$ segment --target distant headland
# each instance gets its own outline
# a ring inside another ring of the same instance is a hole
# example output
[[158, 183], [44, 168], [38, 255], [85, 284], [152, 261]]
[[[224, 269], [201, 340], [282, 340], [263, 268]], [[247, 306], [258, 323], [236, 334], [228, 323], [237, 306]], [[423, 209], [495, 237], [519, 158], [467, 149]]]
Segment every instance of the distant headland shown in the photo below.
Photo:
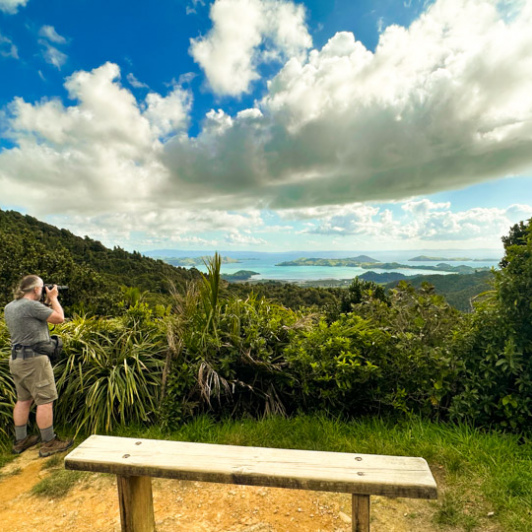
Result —
[[363, 269], [372, 270], [376, 269], [387, 270], [405, 269], [416, 270], [426, 270], [468, 274], [484, 270], [489, 270], [489, 267], [482, 267], [476, 268], [465, 265], [454, 266], [441, 262], [436, 265], [415, 265], [403, 264], [396, 262], [380, 262], [366, 255], [361, 255], [356, 257], [339, 259], [311, 258], [302, 258], [290, 261], [287, 261], [276, 264], [276, 266], [305, 266], [340, 267], [358, 267]]
[[437, 257], [431, 256], [422, 255], [407, 259], [410, 261], [423, 261], [446, 262], [498, 262], [499, 259], [487, 258], [476, 259], [464, 257]]

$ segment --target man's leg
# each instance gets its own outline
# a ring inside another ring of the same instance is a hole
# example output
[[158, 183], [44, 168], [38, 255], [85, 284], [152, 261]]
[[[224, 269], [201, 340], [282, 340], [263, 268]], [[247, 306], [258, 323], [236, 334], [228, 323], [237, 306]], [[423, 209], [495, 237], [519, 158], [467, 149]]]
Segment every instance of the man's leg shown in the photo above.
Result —
[[19, 400], [15, 405], [13, 415], [15, 427], [15, 442], [12, 449], [13, 453], [18, 454], [38, 443], [38, 436], [28, 436], [27, 431], [27, 424], [33, 399], [23, 401]]
[[28, 421], [29, 414], [33, 400], [32, 399], [24, 401], [18, 400], [15, 405], [14, 410], [14, 422], [16, 427], [26, 426]]
[[37, 406], [36, 421], [41, 433], [41, 438], [43, 442], [48, 442], [52, 440], [55, 436], [53, 428], [53, 400], [52, 402], [45, 404]]
[[72, 445], [73, 441], [69, 440], [64, 441], [59, 439], [54, 432], [53, 423], [53, 401], [42, 405], [38, 405], [37, 410], [37, 424], [40, 430], [43, 443], [38, 454], [42, 457], [46, 457], [56, 453], [63, 452], [67, 450]]

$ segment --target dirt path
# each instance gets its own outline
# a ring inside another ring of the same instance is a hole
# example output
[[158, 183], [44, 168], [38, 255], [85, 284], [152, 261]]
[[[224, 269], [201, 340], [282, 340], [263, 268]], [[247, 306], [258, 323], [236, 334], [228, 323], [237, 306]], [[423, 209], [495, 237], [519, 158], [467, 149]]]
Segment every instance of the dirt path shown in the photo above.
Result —
[[[153, 479], [156, 526], [158, 532], [188, 532], [195, 531], [218, 532], [349, 532], [351, 528], [350, 496], [342, 494], [213, 484]], [[3, 468], [0, 480], [0, 527], [3, 532], [57, 531], [120, 532], [120, 526], [116, 482], [113, 476], [92, 474], [82, 480], [64, 497], [55, 500], [45, 496], [36, 496], [31, 493], [32, 486], [51, 473], [49, 469], [41, 469], [46, 460], [40, 459], [36, 449], [30, 449]], [[437, 508], [435, 502], [415, 500], [372, 497], [372, 532], [433, 532], [438, 529], [431, 520]]]

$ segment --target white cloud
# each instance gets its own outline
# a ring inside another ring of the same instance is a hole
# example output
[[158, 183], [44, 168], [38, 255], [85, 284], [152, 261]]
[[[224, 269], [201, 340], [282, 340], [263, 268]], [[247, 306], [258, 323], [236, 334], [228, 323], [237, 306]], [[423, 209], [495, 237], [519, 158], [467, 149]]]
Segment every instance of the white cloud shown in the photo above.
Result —
[[59, 35], [53, 26], [45, 25], [40, 28], [39, 33], [41, 37], [39, 40], [42, 55], [46, 62], [54, 66], [59, 70], [66, 63], [68, 56], [52, 44], [58, 45], [65, 44], [66, 40], [63, 36]]
[[59, 70], [66, 62], [68, 58], [67, 55], [45, 41], [41, 41], [42, 49], [43, 56], [46, 62], [54, 66]]
[[[292, 57], [269, 84], [267, 96], [259, 102], [253, 120], [243, 114], [233, 117], [217, 113], [217, 120], [209, 119], [200, 135], [192, 140], [180, 138], [166, 146], [167, 162], [177, 191], [186, 182], [204, 183], [207, 188], [236, 205], [255, 202], [283, 208], [373, 200], [390, 200], [461, 187], [489, 179], [523, 172], [532, 167], [532, 56], [532, 2], [528, 2], [512, 20], [504, 20], [494, 0], [439, 0], [407, 29], [392, 25], [383, 32], [374, 54], [347, 32], [337, 34], [320, 50], [312, 50], [307, 61]], [[249, 76], [237, 77], [248, 86]], [[164, 193], [171, 193], [172, 185]]]
[[250, 229], [262, 226], [263, 222], [259, 212], [253, 211], [230, 213], [223, 211], [215, 211], [209, 212], [191, 209], [182, 206], [176, 209], [160, 209], [152, 207], [152, 209], [139, 205], [126, 211], [92, 215], [74, 214], [70, 216], [49, 216], [48, 221], [60, 227], [66, 228], [78, 235], [83, 236], [88, 234], [92, 237], [110, 245], [120, 241], [132, 242], [142, 233], [142, 241], [138, 242], [142, 247], [159, 245], [188, 244], [202, 246], [217, 246], [221, 241], [201, 236], [205, 234], [220, 233], [225, 243], [245, 244], [265, 244], [264, 240], [255, 238], [248, 233]]
[[151, 94], [143, 105], [139, 105], [131, 93], [119, 84], [120, 71], [116, 65], [108, 63], [90, 72], [78, 71], [68, 78], [65, 85], [72, 100], [78, 103], [67, 108], [58, 100], [46, 100], [32, 105], [17, 97], [10, 106], [9, 135], [18, 147], [0, 152], [0, 185], [3, 203], [33, 207], [37, 212], [114, 212], [141, 204], [143, 210], [149, 210], [158, 200], [151, 195], [151, 188], [166, 176], [166, 170], [158, 160], [162, 145], [159, 137], [170, 133], [172, 128], [178, 128], [185, 120], [187, 108], [178, 108], [187, 101], [183, 91], [175, 89], [165, 98]]
[[182, 128], [186, 125], [188, 117], [192, 104], [192, 99], [190, 93], [178, 87], [176, 87], [169, 95], [163, 97], [156, 93], [149, 93], [146, 98], [146, 108], [144, 115], [150, 122], [157, 131], [158, 136], [164, 136], [173, 133], [177, 130]]
[[238, 231], [234, 231], [226, 235], [225, 242], [230, 245], [239, 245], [237, 246], [246, 245], [250, 246], [262, 245], [267, 243], [264, 239], [258, 238], [248, 235], [244, 235]]
[[14, 59], [19, 59], [17, 47], [13, 43], [10, 39], [4, 36], [0, 32], [0, 56], [5, 57], [10, 57]]
[[194, 59], [204, 70], [211, 87], [216, 94], [236, 96], [249, 91], [251, 83], [259, 78], [258, 67], [260, 63], [292, 56], [304, 57], [304, 53], [311, 45], [311, 38], [305, 25], [305, 12], [304, 7], [285, 0], [215, 0], [211, 7], [210, 16], [214, 26], [205, 37], [191, 40], [190, 52]]
[[[361, 236], [373, 238], [383, 241], [392, 242], [400, 240], [406, 240], [418, 243], [429, 242], [449, 242], [482, 240], [487, 242], [506, 234], [510, 226], [518, 221], [532, 216], [532, 206], [524, 205], [511, 205], [506, 208], [476, 208], [455, 212], [451, 208], [451, 203], [436, 203], [426, 199], [407, 201], [400, 206], [406, 215], [395, 218], [390, 210], [373, 206], [357, 204], [334, 208], [317, 223], [304, 229], [303, 233], [348, 237]], [[309, 212], [304, 209], [300, 218], [305, 220]], [[292, 210], [290, 215], [297, 218], [297, 210]]]
[[66, 43], [66, 39], [62, 36], [58, 34], [53, 26], [45, 25], [40, 28], [39, 33], [40, 36], [43, 37], [49, 41], [59, 44], [63, 44]]
[[127, 75], [127, 79], [131, 86], [135, 88], [148, 88], [148, 85], [144, 83], [139, 81], [134, 75], [132, 72]]
[[19, 7], [23, 7], [27, 4], [28, 0], [0, 0], [0, 11], [10, 14], [15, 14]]

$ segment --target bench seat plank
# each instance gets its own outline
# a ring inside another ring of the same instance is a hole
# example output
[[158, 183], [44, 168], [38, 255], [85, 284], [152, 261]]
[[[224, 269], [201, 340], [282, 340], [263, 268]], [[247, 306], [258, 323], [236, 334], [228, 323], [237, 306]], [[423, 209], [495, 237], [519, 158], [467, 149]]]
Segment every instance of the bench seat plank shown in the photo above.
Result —
[[283, 449], [236, 446], [129, 438], [92, 435], [65, 458], [66, 469], [108, 473], [124, 476], [144, 476], [221, 483], [339, 492], [363, 495], [375, 495], [433, 499], [437, 498], [437, 487], [426, 461], [422, 458]]

